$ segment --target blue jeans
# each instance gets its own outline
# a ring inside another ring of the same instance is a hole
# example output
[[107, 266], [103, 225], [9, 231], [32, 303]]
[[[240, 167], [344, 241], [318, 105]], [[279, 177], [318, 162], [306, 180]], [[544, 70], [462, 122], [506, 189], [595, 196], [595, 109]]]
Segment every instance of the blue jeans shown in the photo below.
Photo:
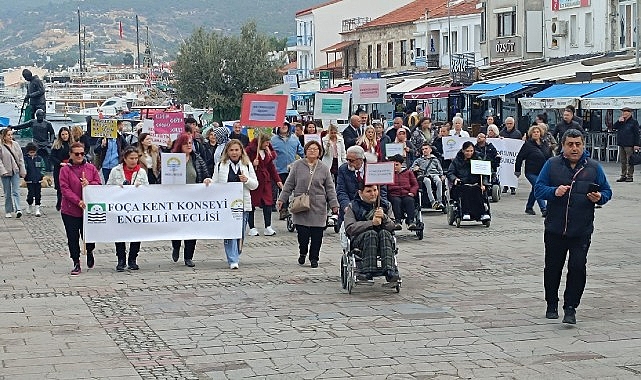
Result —
[[19, 191], [20, 181], [20, 175], [17, 173], [11, 176], [5, 176], [1, 177], [5, 200], [5, 212], [9, 213], [13, 212], [15, 206], [15, 211], [21, 211], [20, 202], [20, 195]]
[[242, 235], [242, 239], [224, 239], [224, 246], [228, 264], [240, 263], [239, 262], [241, 251], [241, 243], [244, 239], [245, 231], [245, 227], [247, 223], [249, 212], [243, 212]]
[[526, 209], [531, 209], [534, 207], [535, 199], [538, 204], [541, 211], [546, 210], [546, 204], [545, 200], [541, 199], [536, 199], [534, 195], [534, 186], [538, 177], [538, 175], [531, 173], [526, 173], [525, 175], [527, 179], [531, 185], [531, 189], [526, 205]]
[[104, 184], [106, 184], [109, 178], [110, 174], [110, 173], [112, 169], [108, 169], [103, 167], [101, 169], [103, 176], [104, 180]]

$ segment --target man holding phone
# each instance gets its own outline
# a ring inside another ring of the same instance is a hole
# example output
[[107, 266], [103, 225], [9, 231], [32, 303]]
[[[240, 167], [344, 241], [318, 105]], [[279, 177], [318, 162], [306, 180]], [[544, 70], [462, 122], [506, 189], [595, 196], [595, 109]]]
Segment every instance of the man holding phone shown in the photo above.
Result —
[[602, 168], [598, 162], [589, 158], [585, 150], [585, 141], [581, 131], [569, 128], [562, 136], [562, 155], [551, 158], [545, 163], [535, 184], [535, 198], [548, 200], [544, 234], [545, 254], [544, 285], [547, 305], [546, 319], [558, 319], [558, 291], [566, 256], [569, 251], [567, 280], [564, 295], [564, 323], [576, 324], [575, 314], [585, 287], [587, 255], [591, 241], [595, 205], [603, 205], [611, 199], [612, 191]]

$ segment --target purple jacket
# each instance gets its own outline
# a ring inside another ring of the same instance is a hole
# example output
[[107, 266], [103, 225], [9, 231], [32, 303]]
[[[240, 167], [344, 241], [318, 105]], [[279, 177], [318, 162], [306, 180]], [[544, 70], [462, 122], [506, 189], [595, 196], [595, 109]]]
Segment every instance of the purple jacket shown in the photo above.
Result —
[[59, 180], [62, 196], [61, 209], [61, 213], [67, 215], [75, 217], [83, 217], [83, 209], [79, 207], [79, 203], [82, 199], [82, 185], [80, 180], [84, 174], [90, 185], [100, 185], [101, 181], [97, 169], [91, 163], [84, 163], [80, 165], [71, 165], [63, 166], [60, 171]]

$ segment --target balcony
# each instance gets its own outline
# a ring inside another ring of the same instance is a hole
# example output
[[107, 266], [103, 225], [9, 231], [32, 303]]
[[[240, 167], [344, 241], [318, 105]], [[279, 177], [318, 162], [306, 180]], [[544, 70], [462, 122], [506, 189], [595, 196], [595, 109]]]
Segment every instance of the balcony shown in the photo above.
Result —
[[307, 52], [312, 51], [313, 47], [313, 37], [310, 33], [309, 35], [305, 35], [293, 36], [289, 37], [287, 41], [287, 51], [296, 51]]
[[354, 18], [346, 19], [342, 20], [342, 32], [348, 32], [352, 31], [366, 23], [371, 21], [371, 18], [367, 17], [356, 17], [358, 18]]

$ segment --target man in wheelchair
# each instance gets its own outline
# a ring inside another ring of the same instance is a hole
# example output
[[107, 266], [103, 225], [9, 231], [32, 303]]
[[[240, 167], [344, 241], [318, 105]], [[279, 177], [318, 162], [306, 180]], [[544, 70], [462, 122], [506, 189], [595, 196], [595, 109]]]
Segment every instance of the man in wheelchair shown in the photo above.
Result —
[[360, 249], [361, 264], [358, 272], [367, 280], [371, 280], [378, 271], [377, 264], [377, 256], [381, 256], [381, 266], [387, 282], [397, 282], [400, 278], [395, 263], [394, 241], [392, 234], [395, 224], [391, 216], [389, 208], [386, 203], [379, 203], [379, 186], [361, 183], [359, 188], [358, 195], [347, 207], [344, 220], [346, 233], [351, 241], [351, 249]]
[[451, 196], [452, 200], [461, 200], [460, 208], [463, 214], [462, 220], [471, 220], [490, 221], [490, 216], [488, 212], [489, 208], [485, 191], [487, 183], [485, 181], [481, 182], [481, 176], [471, 174], [471, 160], [478, 160], [480, 159], [475, 151], [474, 144], [467, 140], [451, 164], [447, 172], [447, 176], [454, 186], [451, 191]]
[[[433, 148], [428, 143], [424, 143], [421, 148], [422, 152], [422, 157], [417, 158], [412, 165], [412, 169], [425, 186], [425, 192], [432, 208], [436, 210], [439, 210], [443, 208], [443, 187], [444, 173], [439, 159], [432, 154]], [[433, 194], [432, 189], [433, 184], [436, 189], [436, 194]]]

